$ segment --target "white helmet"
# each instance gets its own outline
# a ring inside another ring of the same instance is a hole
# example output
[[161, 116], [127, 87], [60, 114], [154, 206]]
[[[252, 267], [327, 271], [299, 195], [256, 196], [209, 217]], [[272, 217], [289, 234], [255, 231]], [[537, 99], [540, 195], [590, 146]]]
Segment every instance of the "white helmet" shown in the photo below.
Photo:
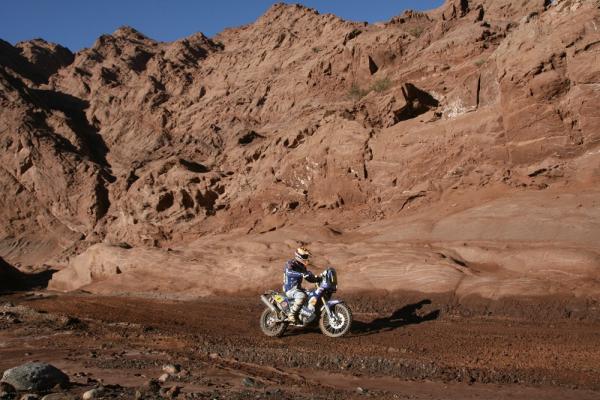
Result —
[[305, 265], [308, 264], [310, 258], [312, 254], [309, 250], [303, 247], [299, 247], [296, 251], [294, 255], [296, 260], [300, 262]]

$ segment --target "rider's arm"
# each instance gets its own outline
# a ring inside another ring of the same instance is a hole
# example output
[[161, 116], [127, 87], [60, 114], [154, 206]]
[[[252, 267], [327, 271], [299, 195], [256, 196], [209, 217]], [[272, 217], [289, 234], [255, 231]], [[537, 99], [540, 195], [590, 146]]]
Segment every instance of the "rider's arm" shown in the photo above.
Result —
[[304, 280], [305, 278], [307, 282], [315, 283], [319, 282], [319, 277], [315, 276], [311, 271], [306, 270], [306, 272], [303, 276]]

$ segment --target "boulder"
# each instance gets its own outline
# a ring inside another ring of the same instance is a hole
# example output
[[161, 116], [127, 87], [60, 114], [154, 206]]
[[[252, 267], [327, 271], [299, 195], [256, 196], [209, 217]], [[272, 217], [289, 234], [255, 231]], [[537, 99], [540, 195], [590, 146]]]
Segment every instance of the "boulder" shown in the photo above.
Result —
[[69, 377], [57, 368], [47, 363], [29, 363], [6, 370], [3, 375], [1, 381], [12, 385], [16, 390], [21, 391], [31, 390], [34, 391], [41, 391], [50, 389], [58, 385], [65, 386], [69, 383]]

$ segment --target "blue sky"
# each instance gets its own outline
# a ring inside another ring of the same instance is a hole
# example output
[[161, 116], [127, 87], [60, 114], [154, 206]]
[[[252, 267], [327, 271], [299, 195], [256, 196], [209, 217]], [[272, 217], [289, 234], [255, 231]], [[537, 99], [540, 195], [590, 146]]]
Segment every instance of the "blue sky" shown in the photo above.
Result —
[[[0, 38], [14, 44], [18, 41], [41, 37], [49, 41], [59, 43], [75, 51], [92, 45], [96, 38], [102, 34], [112, 32], [121, 25], [129, 25], [139, 30], [148, 36], [157, 40], [170, 41], [187, 36], [196, 32], [202, 32], [208, 36], [212, 36], [226, 28], [246, 24], [254, 21], [277, 1], [261, 0], [224, 0], [216, 1], [194, 0], [15, 0], [2, 0], [0, 4]], [[349, 20], [374, 22], [387, 20], [407, 9], [424, 10], [434, 8], [442, 4], [442, 0], [300, 0], [285, 3], [299, 3], [316, 9], [322, 13], [332, 13]]]

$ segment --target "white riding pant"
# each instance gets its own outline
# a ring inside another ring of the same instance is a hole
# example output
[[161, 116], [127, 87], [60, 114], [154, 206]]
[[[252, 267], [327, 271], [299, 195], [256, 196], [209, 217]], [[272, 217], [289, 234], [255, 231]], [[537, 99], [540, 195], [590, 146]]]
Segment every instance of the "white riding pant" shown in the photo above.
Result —
[[285, 293], [287, 298], [293, 299], [293, 303], [291, 307], [291, 311], [294, 312], [298, 311], [302, 306], [307, 296], [304, 290], [298, 288], [295, 288], [291, 289]]

